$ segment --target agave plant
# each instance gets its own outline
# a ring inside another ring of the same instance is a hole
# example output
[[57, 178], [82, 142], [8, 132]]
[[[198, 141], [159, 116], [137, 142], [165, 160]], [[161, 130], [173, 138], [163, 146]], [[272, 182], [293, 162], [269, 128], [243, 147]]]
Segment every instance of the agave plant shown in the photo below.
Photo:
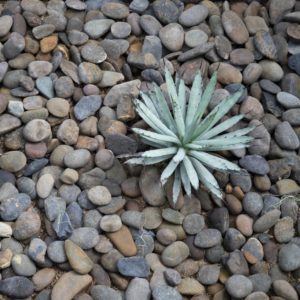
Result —
[[197, 73], [193, 82], [188, 99], [186, 99], [187, 89], [183, 80], [177, 77], [175, 84], [170, 73], [166, 68], [165, 76], [169, 98], [171, 103], [171, 110], [160, 88], [154, 84], [154, 89], [148, 93], [141, 93], [142, 101], [135, 99], [134, 104], [136, 111], [145, 122], [151, 127], [153, 131], [144, 130], [139, 128], [131, 129], [138, 135], [144, 143], [158, 149], [151, 150], [136, 154], [134, 158], [129, 159], [126, 163], [148, 165], [156, 164], [165, 161], [169, 161], [160, 177], [161, 183], [165, 184], [170, 176], [174, 174], [174, 178], [172, 190], [172, 197], [174, 204], [177, 201], [182, 184], [187, 195], [191, 195], [191, 187], [197, 190], [199, 186], [199, 182], [205, 185], [217, 198], [222, 198], [222, 193], [216, 180], [208, 169], [235, 172], [241, 169], [235, 164], [208, 152], [237, 149], [247, 147], [253, 138], [247, 135], [254, 127], [248, 127], [232, 132], [223, 133], [243, 118], [242, 114], [231, 117], [220, 123], [219, 122], [238, 100], [242, 93], [242, 89], [223, 100], [206, 115], [204, 115], [215, 88], [217, 77], [216, 71], [212, 76], [204, 92], [201, 72]]

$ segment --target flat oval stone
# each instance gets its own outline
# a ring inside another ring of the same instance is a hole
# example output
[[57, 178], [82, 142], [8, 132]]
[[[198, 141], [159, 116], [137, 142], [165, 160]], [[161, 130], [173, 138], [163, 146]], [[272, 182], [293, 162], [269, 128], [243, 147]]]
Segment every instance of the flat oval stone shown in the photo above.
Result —
[[276, 96], [277, 101], [283, 106], [287, 109], [296, 108], [300, 108], [300, 99], [297, 97], [289, 93], [285, 92], [279, 92]]
[[50, 268], [43, 268], [33, 275], [32, 280], [33, 283], [36, 291], [40, 291], [50, 285], [54, 278], [55, 278], [56, 274], [55, 270]]
[[281, 21], [283, 17], [283, 16], [293, 8], [295, 4], [295, 0], [288, 0], [284, 2], [283, 2], [279, 0], [272, 0], [271, 2], [270, 0], [269, 12], [271, 24], [275, 24]]
[[161, 40], [163, 45], [169, 50], [173, 52], [180, 50], [182, 48], [184, 40], [184, 33], [183, 29], [181, 25], [176, 23], [171, 23], [159, 30], [159, 36]]
[[53, 98], [47, 101], [46, 106], [49, 112], [53, 115], [60, 118], [66, 117], [68, 114], [70, 109], [70, 105], [68, 101], [62, 98]]
[[102, 77], [102, 72], [99, 67], [95, 64], [88, 62], [82, 62], [78, 67], [78, 74], [81, 81], [82, 82], [86, 84], [94, 84], [100, 82], [100, 81]]
[[194, 29], [185, 33], [185, 43], [187, 46], [192, 48], [198, 46], [207, 42], [208, 38], [207, 34], [204, 31], [196, 29]]
[[295, 270], [299, 268], [300, 266], [300, 248], [295, 244], [291, 243], [289, 244], [283, 245], [280, 250], [278, 256], [278, 263], [280, 268], [285, 272], [290, 272]]
[[0, 17], [0, 36], [2, 37], [9, 33], [11, 27], [12, 27], [13, 22], [13, 18], [12, 17], [8, 15], [5, 15]]
[[52, 65], [50, 62], [44, 61], [34, 61], [28, 64], [28, 72], [31, 77], [36, 78], [44, 76], [47, 76], [52, 70]]
[[243, 44], [247, 42], [249, 38], [249, 34], [245, 25], [241, 19], [235, 12], [231, 11], [225, 11], [222, 15], [222, 22], [224, 29], [226, 33], [232, 41], [238, 44]]
[[233, 297], [238, 298], [243, 298], [247, 296], [251, 293], [253, 289], [253, 285], [251, 281], [246, 276], [242, 275], [232, 275], [226, 282], [226, 289], [229, 294]]
[[3, 53], [6, 59], [12, 59], [16, 57], [24, 50], [25, 46], [25, 42], [24, 37], [20, 34], [16, 32], [12, 32], [9, 37], [9, 38], [5, 43], [2, 49], [2, 53]]
[[21, 126], [21, 122], [20, 119], [16, 117], [9, 114], [2, 114], [0, 117], [0, 136], [5, 134]]
[[84, 30], [91, 38], [96, 39], [97, 39], [102, 36], [110, 30], [111, 26], [114, 22], [113, 20], [109, 19], [100, 19], [96, 20], [92, 20], [87, 22], [84, 26]]
[[168, 267], [174, 267], [181, 263], [183, 261], [189, 256], [189, 251], [190, 253], [188, 246], [184, 243], [180, 241], [176, 241], [164, 249], [164, 250], [161, 257], [163, 264]]
[[158, 35], [159, 32], [162, 27], [161, 23], [154, 17], [151, 15], [150, 15], [144, 14], [146, 15], [142, 15], [139, 22], [141, 27], [148, 35], [152, 35], [154, 36]]
[[107, 55], [104, 49], [99, 45], [95, 43], [88, 43], [82, 47], [81, 50], [81, 54], [84, 59], [90, 62], [98, 64], [99, 63], [103, 62], [107, 57]]
[[155, 0], [152, 6], [154, 13], [158, 20], [162, 22], [164, 24], [175, 23], [177, 20], [179, 15], [179, 11], [175, 3], [170, 0]]
[[122, 275], [131, 277], [135, 277], [146, 278], [149, 276], [150, 272], [150, 268], [147, 262], [144, 257], [138, 256], [134, 256], [132, 257], [120, 258], [117, 263], [117, 266], [118, 270]]
[[20, 298], [29, 297], [33, 294], [34, 290], [34, 286], [31, 280], [23, 276], [13, 276], [8, 278], [7, 278], [0, 281], [0, 292], [5, 295], [12, 298]]
[[300, 73], [300, 53], [296, 54], [295, 54], [289, 57], [288, 62], [289, 68], [293, 70], [299, 75]]
[[222, 237], [220, 231], [216, 229], [203, 229], [196, 235], [194, 243], [197, 247], [204, 248], [210, 248], [217, 245], [221, 243], [222, 239]]
[[197, 4], [199, 5], [194, 5], [191, 7], [183, 11], [180, 15], [178, 20], [180, 24], [187, 27], [191, 27], [199, 24], [204, 21], [207, 17], [209, 13], [207, 7], [201, 4]]
[[53, 287], [51, 296], [52, 300], [59, 300], [63, 299], [67, 300], [71, 300], [81, 291], [88, 287], [92, 282], [92, 278], [89, 274], [84, 275], [80, 275], [72, 271], [73, 272], [64, 273], [59, 279]]
[[260, 217], [256, 220], [253, 226], [254, 231], [257, 232], [264, 232], [266, 231], [276, 224], [276, 223], [280, 217], [281, 212], [277, 209], [274, 209], [266, 213]]
[[65, 250], [68, 261], [73, 269], [75, 271], [78, 273], [83, 275], [89, 273], [92, 269], [94, 265], [94, 264], [91, 260], [87, 255], [80, 247], [70, 240], [66, 240], [64, 243]]
[[136, 255], [137, 251], [137, 248], [134, 242], [131, 234], [128, 228], [129, 227], [127, 227], [123, 225], [121, 229], [115, 232], [109, 233], [107, 233], [108, 238], [109, 238], [116, 248], [125, 256], [132, 256]]
[[96, 112], [100, 107], [102, 103], [102, 99], [101, 96], [97, 95], [93, 95], [89, 96], [85, 96], [80, 99], [77, 103], [74, 108], [74, 113], [76, 118], [81, 121], [92, 115], [94, 115]]
[[44, 24], [33, 28], [32, 30], [33, 36], [37, 39], [41, 39], [50, 35], [55, 31], [55, 26], [52, 24]]
[[104, 15], [113, 19], [122, 19], [126, 18], [129, 14], [129, 10], [127, 6], [126, 5], [121, 3], [116, 3], [108, 2], [103, 5], [102, 4], [101, 10]]
[[275, 82], [279, 81], [283, 78], [284, 74], [283, 70], [279, 64], [273, 61], [267, 60], [263, 60], [259, 62], [259, 63], [262, 68], [262, 78], [267, 79], [268, 79]]
[[272, 38], [269, 32], [267, 31], [258, 31], [255, 35], [253, 41], [256, 48], [256, 49], [266, 57], [272, 60], [276, 60], [277, 58], [277, 50]]
[[248, 65], [254, 61], [254, 57], [253, 53], [249, 50], [245, 48], [240, 48], [233, 50], [230, 54], [230, 61], [235, 65]]
[[44, 140], [48, 138], [51, 134], [51, 128], [49, 124], [49, 123], [44, 120], [39, 119], [35, 119], [30, 121], [29, 121], [25, 126], [23, 130], [23, 134], [26, 140], [30, 141], [31, 142], [39, 142]]
[[66, 155], [64, 157], [64, 163], [67, 167], [75, 169], [80, 168], [84, 166], [88, 163], [91, 158], [91, 155], [89, 151], [85, 149], [79, 149], [66, 153]]
[[19, 151], [9, 151], [5, 153], [0, 157], [0, 168], [7, 171], [12, 172], [17, 172], [21, 170], [25, 167], [27, 161], [26, 157], [23, 152]]

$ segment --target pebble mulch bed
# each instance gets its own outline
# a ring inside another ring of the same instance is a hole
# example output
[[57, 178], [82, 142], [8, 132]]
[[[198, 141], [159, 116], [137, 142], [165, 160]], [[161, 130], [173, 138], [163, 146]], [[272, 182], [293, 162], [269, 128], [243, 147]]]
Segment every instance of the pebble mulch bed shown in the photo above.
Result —
[[[279, 299], [298, 300], [300, 293], [300, 219], [299, 215], [300, 171], [299, 143], [300, 129], [300, 0], [239, 1], [155, 0], [112, 1], [102, 0], [49, 0], [23, 0], [19, 1], [1, 1], [0, 10], [0, 287], [1, 299], [72, 300], [116, 300], [243, 299], [252, 300]], [[191, 198], [181, 195], [176, 207], [170, 203], [170, 189], [160, 186], [160, 167], [129, 167], [116, 156], [146, 150], [131, 130], [132, 126], [146, 128], [145, 123], [137, 117], [131, 100], [138, 96], [140, 90], [149, 91], [154, 80], [165, 92], [164, 73], [165, 66], [173, 73], [177, 72], [189, 86], [199, 68], [206, 80], [218, 68], [218, 84], [209, 107], [214, 108], [220, 100], [244, 86], [246, 90], [229, 114], [245, 113], [245, 118], [236, 127], [256, 126], [251, 134], [255, 139], [250, 148], [221, 153], [228, 159], [243, 167], [240, 174], [214, 173], [224, 192], [224, 202], [216, 199], [203, 189], [194, 192]]]

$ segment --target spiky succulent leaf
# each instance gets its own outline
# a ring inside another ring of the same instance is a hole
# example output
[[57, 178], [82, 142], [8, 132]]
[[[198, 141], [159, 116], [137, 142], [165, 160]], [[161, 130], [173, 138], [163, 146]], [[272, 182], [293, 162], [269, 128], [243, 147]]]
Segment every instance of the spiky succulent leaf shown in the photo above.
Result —
[[201, 98], [202, 92], [202, 79], [200, 71], [198, 71], [194, 79], [190, 94], [188, 106], [187, 110], [185, 123], [187, 127], [190, 126], [193, 121]]
[[212, 174], [197, 160], [195, 158], [191, 158], [197, 173], [199, 177], [199, 180], [210, 190], [214, 193], [217, 197], [222, 198], [222, 193], [216, 180]]
[[176, 125], [170, 110], [167, 102], [161, 90], [157, 85], [158, 84], [154, 84], [154, 92], [150, 93], [150, 97], [161, 119], [165, 125], [169, 128], [176, 134], [177, 132]]
[[172, 175], [179, 164], [185, 157], [186, 153], [184, 149], [183, 148], [179, 148], [176, 154], [171, 160], [167, 166], [162, 173], [160, 179], [163, 185], [167, 182], [168, 178]]
[[195, 158], [201, 162], [205, 165], [211, 168], [216, 169], [222, 171], [233, 171], [237, 172], [241, 170], [240, 169], [237, 165], [217, 156], [209, 154], [209, 153], [192, 150], [190, 152], [189, 150], [189, 155]]
[[196, 114], [194, 120], [196, 122], [200, 121], [211, 99], [216, 85], [217, 79], [217, 74], [218, 73], [214, 72], [203, 94], [201, 99], [199, 99], [199, 103]]
[[233, 126], [241, 120], [244, 116], [245, 115], [238, 115], [228, 119], [216, 126], [211, 129], [205, 133], [200, 137], [203, 139], [208, 139], [217, 136], [218, 134], [227, 130]]
[[157, 118], [147, 107], [147, 106], [140, 101], [138, 100], [136, 100], [134, 104], [135, 104], [135, 109], [148, 125], [156, 131], [156, 132], [169, 135], [176, 137], [176, 135]]
[[191, 183], [190, 181], [185, 167], [184, 164], [181, 163], [180, 166], [180, 175], [183, 186], [185, 191], [188, 196], [191, 196]]
[[180, 172], [178, 167], [175, 171], [174, 182], [173, 181], [172, 194], [172, 201], [175, 206], [176, 203], [180, 193], [181, 187]]
[[175, 84], [170, 73], [167, 69], [165, 75], [171, 106], [171, 110], [160, 88], [154, 83], [154, 90], [146, 94], [141, 93], [142, 102], [136, 99], [134, 103], [136, 111], [154, 131], [150, 131], [137, 128], [132, 129], [141, 139], [145, 143], [158, 149], [136, 154], [126, 163], [148, 165], [168, 161], [161, 175], [161, 183], [165, 184], [169, 178], [173, 175], [172, 200], [175, 205], [182, 185], [187, 195], [191, 195], [192, 187], [198, 190], [199, 182], [203, 184], [218, 198], [222, 198], [222, 193], [216, 180], [209, 170], [237, 172], [241, 169], [236, 165], [224, 159], [206, 152], [238, 149], [249, 146], [254, 137], [246, 135], [255, 127], [249, 127], [230, 132], [226, 132], [243, 118], [243, 115], [233, 116], [221, 122], [220, 121], [240, 98], [242, 91], [229, 96], [215, 107], [203, 118], [214, 91], [217, 79], [217, 73], [213, 74], [202, 95], [202, 79], [199, 71], [196, 75], [190, 93], [188, 103], [186, 101], [186, 87], [183, 80], [177, 74]]
[[185, 125], [183, 117], [182, 108], [179, 101], [174, 82], [170, 73], [168, 69], [167, 68], [165, 74], [167, 85], [168, 91], [170, 98], [172, 106], [174, 118], [179, 135], [180, 139], [184, 138], [185, 132]]
[[158, 133], [145, 130], [138, 128], [133, 128], [132, 131], [138, 134], [145, 139], [150, 138], [153, 140], [154, 140], [159, 143], [160, 142], [165, 142], [179, 144], [180, 142], [177, 137], [167, 135], [163, 134], [158, 134]]

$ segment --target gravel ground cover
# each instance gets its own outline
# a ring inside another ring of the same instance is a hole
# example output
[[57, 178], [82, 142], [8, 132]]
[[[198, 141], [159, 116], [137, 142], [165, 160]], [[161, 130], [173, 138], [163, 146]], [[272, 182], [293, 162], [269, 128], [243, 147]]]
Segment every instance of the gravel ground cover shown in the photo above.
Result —
[[[120, 1], [98, 0], [48, 0], [0, 1], [0, 299], [75, 300], [169, 300], [245, 299], [250, 300], [280, 299], [297, 300], [300, 294], [300, 218], [299, 214], [300, 188], [300, 1], [290, 0], [249, 1], [147, 0]], [[243, 168], [241, 172], [228, 174], [215, 171], [214, 175], [224, 193], [224, 200], [219, 200], [202, 187], [189, 197], [182, 192], [176, 205], [172, 204], [170, 186], [163, 187], [160, 183], [161, 167], [157, 166], [146, 167], [126, 165], [119, 155], [136, 153], [147, 149], [130, 128], [148, 128], [135, 112], [132, 100], [139, 96], [139, 91], [151, 91], [153, 81], [167, 93], [164, 75], [165, 67], [173, 74], [177, 73], [189, 87], [199, 69], [206, 81], [218, 69], [218, 83], [207, 110], [212, 110], [222, 99], [244, 87], [244, 93], [228, 115], [245, 114], [245, 118], [232, 129], [256, 126], [250, 134], [255, 138], [249, 148], [218, 153]]]

